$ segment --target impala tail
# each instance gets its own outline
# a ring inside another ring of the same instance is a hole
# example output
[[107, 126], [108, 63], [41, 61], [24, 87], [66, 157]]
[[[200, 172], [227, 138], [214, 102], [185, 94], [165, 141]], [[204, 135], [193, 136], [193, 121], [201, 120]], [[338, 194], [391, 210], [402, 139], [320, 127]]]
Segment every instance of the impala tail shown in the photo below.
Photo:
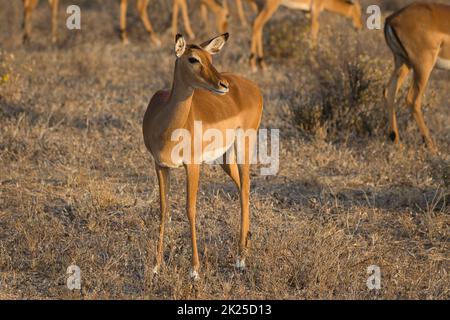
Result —
[[391, 19], [395, 16], [391, 16], [386, 19], [384, 30], [384, 33], [386, 42], [392, 51], [394, 53], [399, 56], [403, 58], [404, 61], [408, 61], [408, 55], [405, 48], [404, 47], [395, 30], [391, 23]]

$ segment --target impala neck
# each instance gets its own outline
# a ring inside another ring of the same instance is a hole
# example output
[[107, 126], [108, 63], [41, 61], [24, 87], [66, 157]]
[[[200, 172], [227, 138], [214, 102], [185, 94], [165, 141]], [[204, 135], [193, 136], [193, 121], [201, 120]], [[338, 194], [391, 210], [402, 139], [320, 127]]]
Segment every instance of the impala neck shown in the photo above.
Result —
[[195, 89], [186, 82], [181, 71], [178, 67], [178, 59], [175, 63], [175, 68], [173, 82], [168, 102], [164, 110], [165, 117], [162, 120], [163, 122], [157, 125], [163, 130], [163, 136], [170, 139], [173, 131], [180, 128], [184, 128], [189, 115], [189, 112], [191, 107], [194, 90]]

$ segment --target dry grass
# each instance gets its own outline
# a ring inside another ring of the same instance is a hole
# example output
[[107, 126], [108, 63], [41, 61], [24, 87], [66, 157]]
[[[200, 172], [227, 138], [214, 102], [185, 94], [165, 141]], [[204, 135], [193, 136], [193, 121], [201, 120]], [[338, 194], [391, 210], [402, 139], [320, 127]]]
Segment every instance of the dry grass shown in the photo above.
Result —
[[[0, 0], [0, 215], [0, 299], [44, 298], [223, 299], [326, 299], [446, 299], [450, 298], [449, 243], [450, 128], [448, 116], [450, 74], [439, 71], [434, 72], [425, 100], [426, 119], [441, 151], [440, 156], [430, 156], [423, 147], [415, 124], [406, 109], [400, 106], [399, 113], [403, 148], [392, 147], [385, 136], [386, 123], [380, 91], [392, 67], [391, 56], [385, 45], [381, 31], [354, 32], [347, 21], [329, 14], [323, 16], [322, 40], [317, 53], [311, 52], [305, 39], [310, 28], [304, 14], [281, 9], [267, 27], [269, 70], [264, 74], [251, 74], [247, 64], [249, 31], [233, 25], [231, 41], [217, 61], [218, 69], [238, 72], [258, 82], [265, 96], [263, 127], [281, 128], [280, 172], [277, 176], [263, 177], [253, 170], [251, 213], [252, 248], [246, 273], [238, 273], [231, 266], [236, 254], [239, 223], [239, 201], [231, 181], [216, 167], [204, 167], [198, 205], [198, 229], [202, 268], [200, 282], [193, 286], [187, 276], [190, 259], [189, 231], [184, 209], [184, 170], [176, 170], [172, 176], [171, 212], [173, 218], [166, 235], [165, 264], [157, 281], [151, 279], [159, 215], [158, 194], [152, 160], [142, 142], [141, 123], [146, 105], [154, 91], [170, 85], [173, 63], [172, 38], [168, 32], [163, 34], [163, 49], [152, 48], [136, 17], [130, 19], [131, 46], [121, 46], [115, 31], [118, 3], [102, 11], [94, 1], [84, 1], [82, 32], [63, 31], [58, 46], [49, 46], [49, 11], [42, 2], [34, 21], [36, 28], [32, 43], [24, 48], [20, 44], [20, 1]], [[82, 292], [71, 292], [66, 287], [66, 268], [73, 263], [81, 267]], [[380, 265], [382, 274], [382, 288], [378, 293], [366, 288], [366, 268], [372, 264]], [[157, 31], [169, 27], [169, 14], [157, 16], [153, 11], [152, 15]], [[202, 33], [200, 23], [193, 23], [201, 40], [215, 32]], [[166, 1], [152, 1], [157, 9], [168, 5]]]

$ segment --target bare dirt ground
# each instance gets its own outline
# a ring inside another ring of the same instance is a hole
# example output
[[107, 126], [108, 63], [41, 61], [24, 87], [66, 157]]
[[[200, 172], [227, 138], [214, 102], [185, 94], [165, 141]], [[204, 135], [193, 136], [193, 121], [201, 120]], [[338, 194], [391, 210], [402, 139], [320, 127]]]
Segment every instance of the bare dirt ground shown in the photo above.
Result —
[[[34, 33], [30, 44], [21, 46], [21, 1], [0, 0], [0, 298], [147, 299], [446, 299], [450, 298], [449, 251], [450, 124], [450, 73], [436, 70], [431, 79], [424, 102], [426, 120], [441, 152], [436, 156], [429, 155], [423, 145], [417, 128], [401, 97], [398, 108], [402, 148], [391, 145], [386, 136], [387, 125], [381, 92], [392, 70], [392, 57], [385, 44], [382, 30], [355, 32], [348, 20], [329, 14], [323, 14], [319, 48], [315, 52], [308, 46], [309, 20], [305, 14], [281, 8], [267, 26], [265, 37], [268, 71], [252, 74], [247, 64], [250, 30], [239, 26], [232, 10], [231, 40], [215, 60], [218, 70], [237, 72], [257, 82], [264, 93], [265, 105], [262, 127], [280, 129], [280, 170], [276, 176], [260, 176], [257, 165], [252, 172], [251, 207], [251, 249], [246, 273], [240, 273], [232, 267], [236, 254], [240, 220], [238, 195], [230, 179], [217, 166], [204, 166], [198, 203], [198, 239], [201, 261], [201, 280], [194, 285], [187, 277], [190, 261], [190, 234], [185, 211], [184, 170], [172, 172], [171, 207], [172, 221], [166, 230], [165, 263], [158, 278], [151, 279], [159, 217], [158, 191], [153, 162], [143, 143], [140, 123], [149, 100], [156, 90], [170, 87], [174, 60], [168, 1], [151, 0], [150, 15], [163, 41], [163, 48], [152, 47], [133, 7], [130, 11], [130, 46], [121, 45], [118, 38], [118, 1], [75, 1], [82, 7], [82, 31], [68, 31], [60, 19], [60, 40], [55, 46], [50, 44], [50, 13], [45, 1], [40, 4], [34, 17]], [[66, 268], [73, 264], [81, 268], [82, 290], [73, 292], [66, 288]], [[378, 265], [381, 269], [381, 290], [371, 292], [366, 285], [368, 265]], [[216, 34], [215, 29], [202, 27], [195, 5], [190, 6], [193, 23], [198, 39], [205, 40]], [[372, 1], [382, 5], [382, 10], [394, 10], [411, 1]], [[67, 1], [62, 1], [60, 16], [64, 18]]]

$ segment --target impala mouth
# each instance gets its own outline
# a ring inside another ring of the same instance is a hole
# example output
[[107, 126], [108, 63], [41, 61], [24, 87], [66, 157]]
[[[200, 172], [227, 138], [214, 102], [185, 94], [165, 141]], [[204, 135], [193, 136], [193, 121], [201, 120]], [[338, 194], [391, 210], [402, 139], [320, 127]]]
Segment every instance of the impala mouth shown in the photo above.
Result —
[[202, 88], [219, 95], [224, 95], [228, 93], [229, 91], [229, 85], [227, 81], [218, 81], [220, 82], [216, 85], [210, 84], [201, 86]]
[[212, 92], [213, 92], [220, 95], [224, 95], [229, 92], [229, 89], [228, 88], [224, 89], [219, 89], [212, 88], [208, 89]]

